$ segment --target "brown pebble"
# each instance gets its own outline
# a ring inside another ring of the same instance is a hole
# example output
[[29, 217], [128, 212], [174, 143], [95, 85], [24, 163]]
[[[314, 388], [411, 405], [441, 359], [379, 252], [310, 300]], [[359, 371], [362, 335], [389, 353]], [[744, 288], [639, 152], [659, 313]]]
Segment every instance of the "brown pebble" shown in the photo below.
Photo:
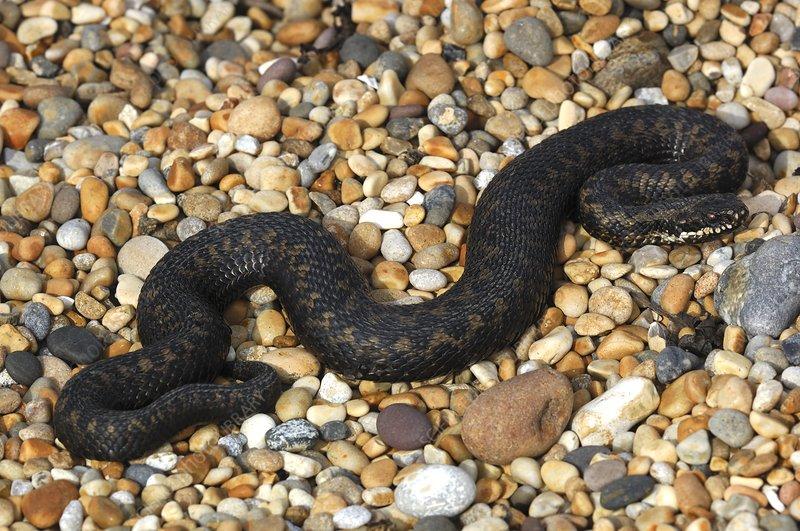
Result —
[[493, 464], [507, 464], [517, 457], [541, 455], [552, 447], [561, 435], [572, 413], [573, 392], [568, 379], [563, 375], [551, 369], [539, 369], [504, 381], [478, 396], [470, 405], [464, 415], [462, 426], [462, 437], [467, 447], [475, 457]]
[[67, 480], [56, 480], [37, 489], [32, 490], [23, 496], [21, 504], [21, 509], [24, 516], [30, 523], [41, 529], [49, 528], [57, 524], [64, 509], [69, 502], [78, 498], [78, 488]]

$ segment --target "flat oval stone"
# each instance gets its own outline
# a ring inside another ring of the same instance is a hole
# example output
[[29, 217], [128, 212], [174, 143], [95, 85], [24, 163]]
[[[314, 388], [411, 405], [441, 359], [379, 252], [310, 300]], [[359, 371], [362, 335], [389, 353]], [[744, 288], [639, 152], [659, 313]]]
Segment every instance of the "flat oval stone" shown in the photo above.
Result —
[[65, 326], [54, 331], [49, 334], [46, 344], [49, 351], [54, 355], [62, 359], [78, 365], [84, 365], [92, 363], [98, 360], [103, 355], [103, 347], [99, 340], [90, 332], [86, 329], [74, 326]]
[[617, 510], [639, 501], [648, 496], [655, 486], [655, 482], [650, 476], [644, 475], [632, 475], [620, 478], [606, 485], [601, 491], [600, 503], [602, 507], [611, 510]]
[[5, 368], [14, 381], [22, 385], [28, 386], [32, 385], [34, 381], [43, 375], [43, 370], [41, 364], [36, 356], [30, 352], [22, 351], [18, 351], [9, 353], [5, 361]]
[[476, 494], [475, 484], [470, 476], [463, 470], [456, 466], [435, 464], [425, 466], [411, 473], [400, 482], [395, 491], [395, 500], [397, 508], [404, 513], [419, 518], [430, 516], [444, 516], [451, 517], [459, 514], [472, 504]]
[[432, 440], [433, 430], [431, 423], [424, 414], [412, 406], [405, 404], [392, 404], [379, 413], [377, 420], [377, 430], [379, 435], [387, 445], [399, 450], [412, 450], [420, 448]]
[[573, 395], [571, 384], [565, 376], [549, 368], [545, 368], [519, 375], [496, 385], [480, 395], [469, 405], [464, 415], [462, 426], [462, 437], [467, 447], [475, 457], [493, 464], [506, 464], [518, 457], [538, 456], [549, 450], [561, 435], [572, 413]]

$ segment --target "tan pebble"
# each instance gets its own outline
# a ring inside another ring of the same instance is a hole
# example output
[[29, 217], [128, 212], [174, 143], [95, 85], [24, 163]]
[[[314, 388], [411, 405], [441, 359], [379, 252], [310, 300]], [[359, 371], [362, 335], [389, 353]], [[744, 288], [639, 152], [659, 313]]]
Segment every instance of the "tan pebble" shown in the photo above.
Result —
[[328, 458], [334, 466], [339, 466], [356, 474], [360, 474], [367, 465], [369, 465], [369, 460], [365, 454], [358, 448], [348, 441], [342, 440], [331, 442], [326, 449], [326, 454]]
[[449, 93], [455, 85], [455, 77], [450, 67], [447, 63], [440, 55], [429, 53], [421, 56], [419, 60], [414, 64], [406, 78], [405, 83], [407, 89], [412, 90], [417, 89], [432, 98], [440, 94]]
[[588, 305], [589, 295], [585, 287], [569, 283], [571, 284], [565, 284], [557, 289], [554, 295], [554, 300], [555, 306], [562, 310], [564, 314], [570, 317], [577, 318], [586, 312]]
[[575, 332], [580, 335], [589, 336], [596, 336], [601, 335], [614, 329], [615, 325], [614, 321], [610, 317], [595, 313], [585, 313], [578, 318], [574, 324]]
[[339, 149], [347, 151], [353, 150], [361, 147], [363, 139], [360, 127], [356, 121], [348, 118], [344, 118], [333, 122], [328, 126], [328, 134], [331, 140]]
[[275, 408], [275, 412], [281, 421], [285, 422], [292, 419], [305, 418], [307, 412], [313, 401], [313, 396], [307, 389], [300, 387], [294, 387], [283, 392], [276, 402]]
[[306, 413], [306, 419], [318, 426], [321, 426], [327, 422], [334, 421], [344, 421], [346, 418], [346, 407], [342, 404], [318, 404], [310, 407]]
[[64, 509], [69, 502], [78, 498], [78, 488], [67, 480], [55, 480], [25, 494], [21, 501], [21, 512], [30, 523], [41, 529], [52, 527], [57, 524]]
[[735, 375], [727, 374], [721, 374], [713, 377], [706, 396], [706, 403], [711, 407], [736, 409], [747, 414], [751, 411], [754, 396], [752, 390], [746, 381], [742, 378]]
[[599, 273], [600, 269], [597, 265], [586, 259], [576, 259], [568, 262], [563, 266], [565, 273], [574, 284], [585, 285], [599, 277]]
[[715, 374], [722, 375], [733, 375], [742, 378], [746, 378], [752, 366], [752, 362], [744, 356], [734, 352], [723, 350], [717, 350], [714, 355], [712, 367]]
[[635, 306], [629, 293], [625, 289], [614, 286], [610, 286], [600, 288], [592, 294], [589, 300], [588, 307], [589, 311], [609, 317], [617, 324], [623, 324], [629, 320], [634, 312]]
[[633, 334], [620, 329], [616, 329], [603, 339], [597, 348], [596, 352], [598, 357], [602, 359], [615, 359], [620, 360], [626, 356], [633, 355], [643, 350], [645, 344], [643, 340]]
[[120, 525], [124, 521], [124, 516], [119, 506], [107, 497], [93, 496], [87, 506], [87, 513], [101, 529]]
[[273, 350], [256, 350], [252, 356], [248, 357], [248, 360], [265, 362], [274, 368], [277, 372], [282, 381], [294, 381], [301, 377], [318, 374], [321, 366], [315, 356], [305, 349], [297, 347], [291, 348], [281, 348]]
[[541, 477], [546, 487], [550, 490], [557, 493], [565, 493], [568, 481], [572, 479], [580, 476], [579, 470], [571, 464], [563, 461], [554, 461], [546, 461], [541, 467]]
[[694, 290], [695, 284], [694, 280], [688, 275], [684, 274], [678, 274], [669, 279], [665, 288], [661, 296], [661, 305], [663, 309], [671, 314], [677, 314], [685, 311], [691, 299]]
[[572, 92], [571, 86], [565, 82], [562, 78], [550, 70], [542, 67], [534, 67], [525, 74], [522, 80], [522, 87], [531, 98], [538, 99], [545, 99], [551, 103], [559, 104], [568, 98]]
[[769, 439], [775, 439], [782, 435], [789, 433], [789, 428], [786, 424], [775, 418], [774, 418], [767, 414], [756, 411], [750, 411], [750, 423], [756, 433]]
[[269, 309], [260, 313], [256, 319], [256, 324], [253, 333], [253, 339], [261, 344], [265, 346], [271, 346], [276, 337], [281, 336], [286, 333], [286, 323], [280, 311]]

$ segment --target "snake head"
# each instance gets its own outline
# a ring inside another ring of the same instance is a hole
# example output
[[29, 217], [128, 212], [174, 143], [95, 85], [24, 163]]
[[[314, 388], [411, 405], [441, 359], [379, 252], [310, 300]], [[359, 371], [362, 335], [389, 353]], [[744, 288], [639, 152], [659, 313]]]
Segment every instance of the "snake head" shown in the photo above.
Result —
[[684, 242], [700, 242], [712, 239], [729, 232], [741, 226], [749, 217], [749, 211], [743, 202], [733, 194], [709, 194], [687, 198], [692, 207], [686, 209], [687, 215], [686, 219], [680, 221], [681, 230], [677, 240]]

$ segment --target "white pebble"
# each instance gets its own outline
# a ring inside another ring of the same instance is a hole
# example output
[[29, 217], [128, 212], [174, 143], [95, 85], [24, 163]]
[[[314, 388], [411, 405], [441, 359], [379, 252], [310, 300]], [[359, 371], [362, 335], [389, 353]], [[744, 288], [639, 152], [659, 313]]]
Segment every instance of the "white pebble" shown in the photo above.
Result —
[[625, 377], [603, 394], [581, 407], [575, 415], [572, 422], [572, 430], [580, 437], [582, 445], [605, 445], [611, 443], [616, 435], [626, 431], [655, 411], [659, 403], [659, 394], [651, 381], [642, 377]]
[[386, 210], [373, 209], [366, 212], [360, 216], [359, 223], [365, 223], [370, 222], [376, 224], [381, 230], [396, 229], [404, 227], [402, 213]]
[[259, 413], [248, 418], [241, 423], [240, 432], [247, 437], [248, 444], [248, 448], [253, 449], [266, 448], [266, 443], [265, 436], [268, 431], [276, 426], [276, 422], [268, 415], [263, 413]]
[[412, 271], [409, 275], [409, 280], [414, 287], [415, 288], [422, 291], [434, 292], [443, 288], [447, 285], [447, 277], [439, 271], [434, 269], [419, 269]]
[[344, 403], [351, 399], [352, 395], [352, 390], [348, 384], [332, 373], [326, 373], [322, 379], [320, 384], [318, 396], [324, 400], [333, 403]]

